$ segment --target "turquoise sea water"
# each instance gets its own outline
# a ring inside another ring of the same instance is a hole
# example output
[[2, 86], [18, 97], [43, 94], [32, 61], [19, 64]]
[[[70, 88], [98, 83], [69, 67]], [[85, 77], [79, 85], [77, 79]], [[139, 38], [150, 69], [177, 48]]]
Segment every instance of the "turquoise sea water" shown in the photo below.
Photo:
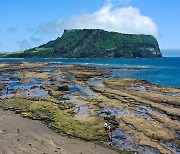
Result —
[[[117, 78], [128, 78], [126, 77], [146, 80], [155, 84], [161, 85], [165, 86], [176, 87], [180, 88], [180, 57], [175, 57], [177, 58], [173, 58], [145, 59], [0, 59], [0, 63], [5, 62], [51, 62], [69, 64], [79, 64], [83, 65], [99, 67], [106, 68], [114, 68], [112, 72], [112, 77]], [[127, 68], [135, 68], [132, 70], [125, 69]]]

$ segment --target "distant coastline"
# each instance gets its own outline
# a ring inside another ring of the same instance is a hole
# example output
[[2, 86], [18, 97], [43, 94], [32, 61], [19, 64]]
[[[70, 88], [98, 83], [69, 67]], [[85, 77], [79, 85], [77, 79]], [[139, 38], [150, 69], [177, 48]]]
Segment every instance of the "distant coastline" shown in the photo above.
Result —
[[72, 30], [64, 30], [64, 34], [60, 37], [55, 40], [49, 42], [38, 47], [19, 52], [8, 53], [4, 53], [0, 54], [0, 58], [161, 58], [162, 56], [157, 40], [154, 36], [150, 35], [138, 34], [140, 35], [134, 34], [124, 34], [115, 32], [111, 32], [105, 31], [101, 29], [82, 29], [84, 30], [77, 29]]

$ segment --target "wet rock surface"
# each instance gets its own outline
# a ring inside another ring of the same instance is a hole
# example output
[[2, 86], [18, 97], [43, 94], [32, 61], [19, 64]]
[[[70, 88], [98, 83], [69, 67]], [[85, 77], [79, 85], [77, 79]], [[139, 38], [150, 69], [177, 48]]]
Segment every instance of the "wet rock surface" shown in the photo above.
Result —
[[138, 148], [138, 152], [143, 154], [146, 153], [151, 153], [158, 154], [158, 153], [160, 154], [159, 150], [156, 149], [149, 146], [143, 146], [139, 144], [136, 140], [134, 140], [132, 136], [128, 135], [126, 135], [124, 131], [117, 128], [117, 129], [113, 131], [112, 136], [113, 136], [113, 140], [114, 144], [126, 150], [130, 150], [132, 151], [133, 149], [135, 152]]
[[88, 140], [98, 140], [106, 143], [107, 135], [103, 127], [104, 122], [109, 121], [113, 126], [113, 147], [117, 147], [126, 151], [136, 151], [140, 153], [179, 153], [179, 140], [180, 124], [179, 120], [180, 116], [180, 104], [179, 89], [175, 88], [160, 87], [144, 81], [129, 79], [108, 79], [107, 76], [110, 76], [108, 70], [76, 65], [69, 65], [41, 63], [24, 63], [10, 64], [4, 64], [0, 72], [0, 107], [6, 110], [9, 110], [31, 119], [40, 120], [44, 122], [56, 132], [62, 133], [71, 136], [79, 137]]

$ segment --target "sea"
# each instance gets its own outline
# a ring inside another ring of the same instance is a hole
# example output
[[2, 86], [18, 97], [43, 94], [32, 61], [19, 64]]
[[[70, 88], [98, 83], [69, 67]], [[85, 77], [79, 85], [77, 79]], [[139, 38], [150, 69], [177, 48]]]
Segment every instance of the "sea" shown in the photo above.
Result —
[[114, 78], [133, 78], [142, 80], [146, 80], [154, 84], [161, 85], [159, 86], [164, 86], [180, 88], [180, 57], [169, 57], [165, 58], [158, 58], [128, 59], [0, 59], [0, 63], [7, 62], [15, 63], [20, 62], [46, 62], [53, 63], [72, 64], [76, 64], [90, 66], [101, 68], [108, 68], [112, 70], [112, 73], [111, 77]]

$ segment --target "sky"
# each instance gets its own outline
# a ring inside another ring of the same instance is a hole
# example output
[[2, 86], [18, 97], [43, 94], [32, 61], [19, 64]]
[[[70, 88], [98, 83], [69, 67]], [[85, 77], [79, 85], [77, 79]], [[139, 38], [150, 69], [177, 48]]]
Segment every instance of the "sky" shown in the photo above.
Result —
[[163, 54], [163, 56], [180, 56], [180, 27], [179, 29], [180, 21], [180, 0], [0, 0], [0, 52], [10, 52], [23, 50], [41, 45], [62, 35], [64, 29], [81, 29], [88, 28], [101, 29], [123, 33], [142, 34], [147, 34], [154, 35], [158, 41]]

